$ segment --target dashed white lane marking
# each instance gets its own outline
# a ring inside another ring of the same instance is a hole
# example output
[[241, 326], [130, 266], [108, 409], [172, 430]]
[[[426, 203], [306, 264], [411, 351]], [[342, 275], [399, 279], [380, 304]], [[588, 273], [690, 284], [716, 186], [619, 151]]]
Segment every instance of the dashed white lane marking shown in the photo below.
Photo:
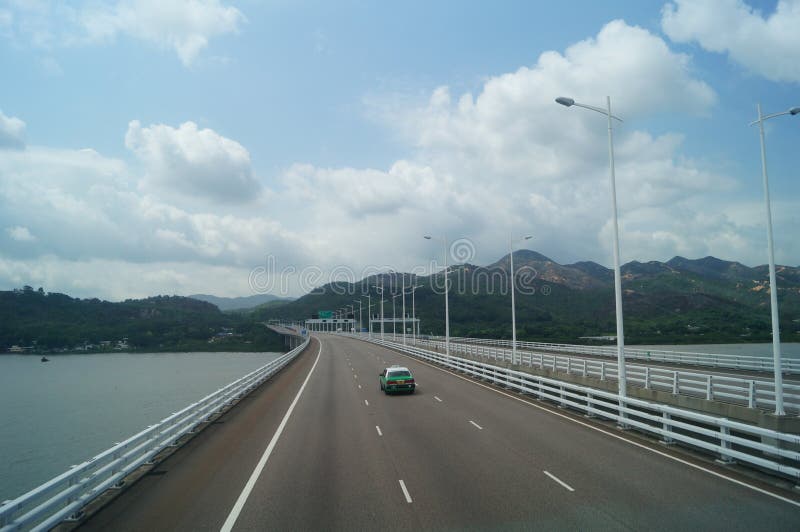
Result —
[[482, 430], [483, 430], [481, 426], [474, 422], [475, 421], [470, 420], [469, 423], [470, 423], [476, 427], [477, 429]]
[[443, 402], [442, 401], [438, 396], [434, 396], [434, 399], [439, 402]]
[[359, 383], [358, 388], [361, 389], [362, 389], [362, 387]]
[[312, 367], [277, 429], [264, 452], [229, 514], [221, 528], [221, 532], [230, 532], [239, 516], [251, 492], [264, 468], [280, 437], [291, 415], [314, 371], [320, 358], [322, 351], [321, 341], [318, 354]]
[[412, 499], [411, 498], [408, 490], [402, 478], [399, 482], [407, 503], [412, 503]]
[[379, 436], [382, 436], [383, 435], [381, 430], [379, 426], [376, 426], [376, 429]]
[[364, 402], [366, 406], [369, 406], [369, 404], [368, 400], [365, 399]]
[[612, 433], [602, 428], [585, 423], [555, 411], [549, 408], [499, 390], [472, 380], [430, 363], [418, 359], [409, 355], [402, 355], [422, 364], [451, 375], [457, 378], [511, 399], [559, 417], [571, 422], [641, 449], [650, 452], [721, 479], [725, 480], [737, 485], [800, 508], [800, 503], [777, 494], [690, 462]]
[[570, 486], [552, 474], [545, 470], [544, 473], [546, 475], [559, 484], [571, 492], [572, 492], [576, 491]]

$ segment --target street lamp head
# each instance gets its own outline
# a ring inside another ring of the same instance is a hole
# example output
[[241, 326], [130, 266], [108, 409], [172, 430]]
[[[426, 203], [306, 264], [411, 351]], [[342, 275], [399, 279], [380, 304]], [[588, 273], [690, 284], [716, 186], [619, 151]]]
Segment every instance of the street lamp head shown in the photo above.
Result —
[[566, 97], [559, 97], [555, 99], [556, 102], [567, 107], [573, 106], [575, 102], [574, 99]]
[[531, 235], [527, 235], [529, 236], [525, 236], [524, 239], [524, 240], [528, 240], [534, 237]]
[[800, 107], [794, 107], [789, 110], [789, 112], [791, 115], [795, 115], [800, 114]]
[[425, 235], [424, 238], [428, 240], [431, 240], [432, 238], [431, 236], [427, 235]]

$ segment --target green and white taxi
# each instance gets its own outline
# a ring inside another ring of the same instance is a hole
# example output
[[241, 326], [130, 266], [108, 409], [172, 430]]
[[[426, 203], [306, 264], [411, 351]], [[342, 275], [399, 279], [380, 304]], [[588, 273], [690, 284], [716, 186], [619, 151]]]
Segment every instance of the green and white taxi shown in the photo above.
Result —
[[414, 377], [408, 368], [395, 365], [385, 369], [379, 374], [380, 380], [380, 389], [387, 394], [394, 393], [414, 393], [416, 385]]

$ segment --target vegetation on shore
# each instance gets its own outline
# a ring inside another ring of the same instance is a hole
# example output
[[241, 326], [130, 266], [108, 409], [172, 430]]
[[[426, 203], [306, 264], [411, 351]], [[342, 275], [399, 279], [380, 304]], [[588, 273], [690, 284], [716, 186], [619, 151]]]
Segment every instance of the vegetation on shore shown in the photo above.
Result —
[[19, 290], [0, 292], [0, 351], [39, 352], [99, 352], [116, 351], [137, 352], [182, 351], [284, 351], [283, 338], [249, 315], [224, 313], [210, 303], [177, 296], [160, 296], [116, 303], [94, 299], [79, 299], [26, 286]]

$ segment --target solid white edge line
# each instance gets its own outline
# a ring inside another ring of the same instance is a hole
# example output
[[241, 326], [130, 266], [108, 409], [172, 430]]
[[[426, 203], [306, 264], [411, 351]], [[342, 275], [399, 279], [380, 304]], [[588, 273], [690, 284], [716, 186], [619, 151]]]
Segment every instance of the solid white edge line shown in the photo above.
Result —
[[381, 430], [379, 426], [376, 425], [376, 429], [379, 436], [382, 436], [383, 435]]
[[442, 401], [438, 396], [434, 396], [434, 399], [439, 402], [443, 402]]
[[413, 502], [402, 478], [399, 482], [407, 503], [411, 503]]
[[448, 370], [406, 354], [401, 355], [420, 363], [496, 393], [557, 416], [577, 424], [640, 448], [706, 473], [716, 477], [746, 488], [797, 507], [800, 507], [800, 502], [792, 500], [777, 494], [701, 466], [671, 455], [637, 442], [630, 440], [601, 428], [580, 421], [573, 418], [527, 400], [506, 393], [457, 374]]
[[544, 469], [543, 473], [562, 486], [571, 492], [572, 492], [576, 491], [570, 486], [552, 474], [545, 470]]
[[220, 530], [222, 532], [230, 532], [239, 516], [251, 492], [264, 468], [280, 437], [314, 370], [320, 358], [322, 351], [322, 343], [320, 341], [318, 355], [311, 369], [286, 413], [242, 491]]
[[483, 428], [479, 425], [473, 421], [471, 420], [469, 420], [469, 424], [470, 423], [480, 430], [483, 430]]

